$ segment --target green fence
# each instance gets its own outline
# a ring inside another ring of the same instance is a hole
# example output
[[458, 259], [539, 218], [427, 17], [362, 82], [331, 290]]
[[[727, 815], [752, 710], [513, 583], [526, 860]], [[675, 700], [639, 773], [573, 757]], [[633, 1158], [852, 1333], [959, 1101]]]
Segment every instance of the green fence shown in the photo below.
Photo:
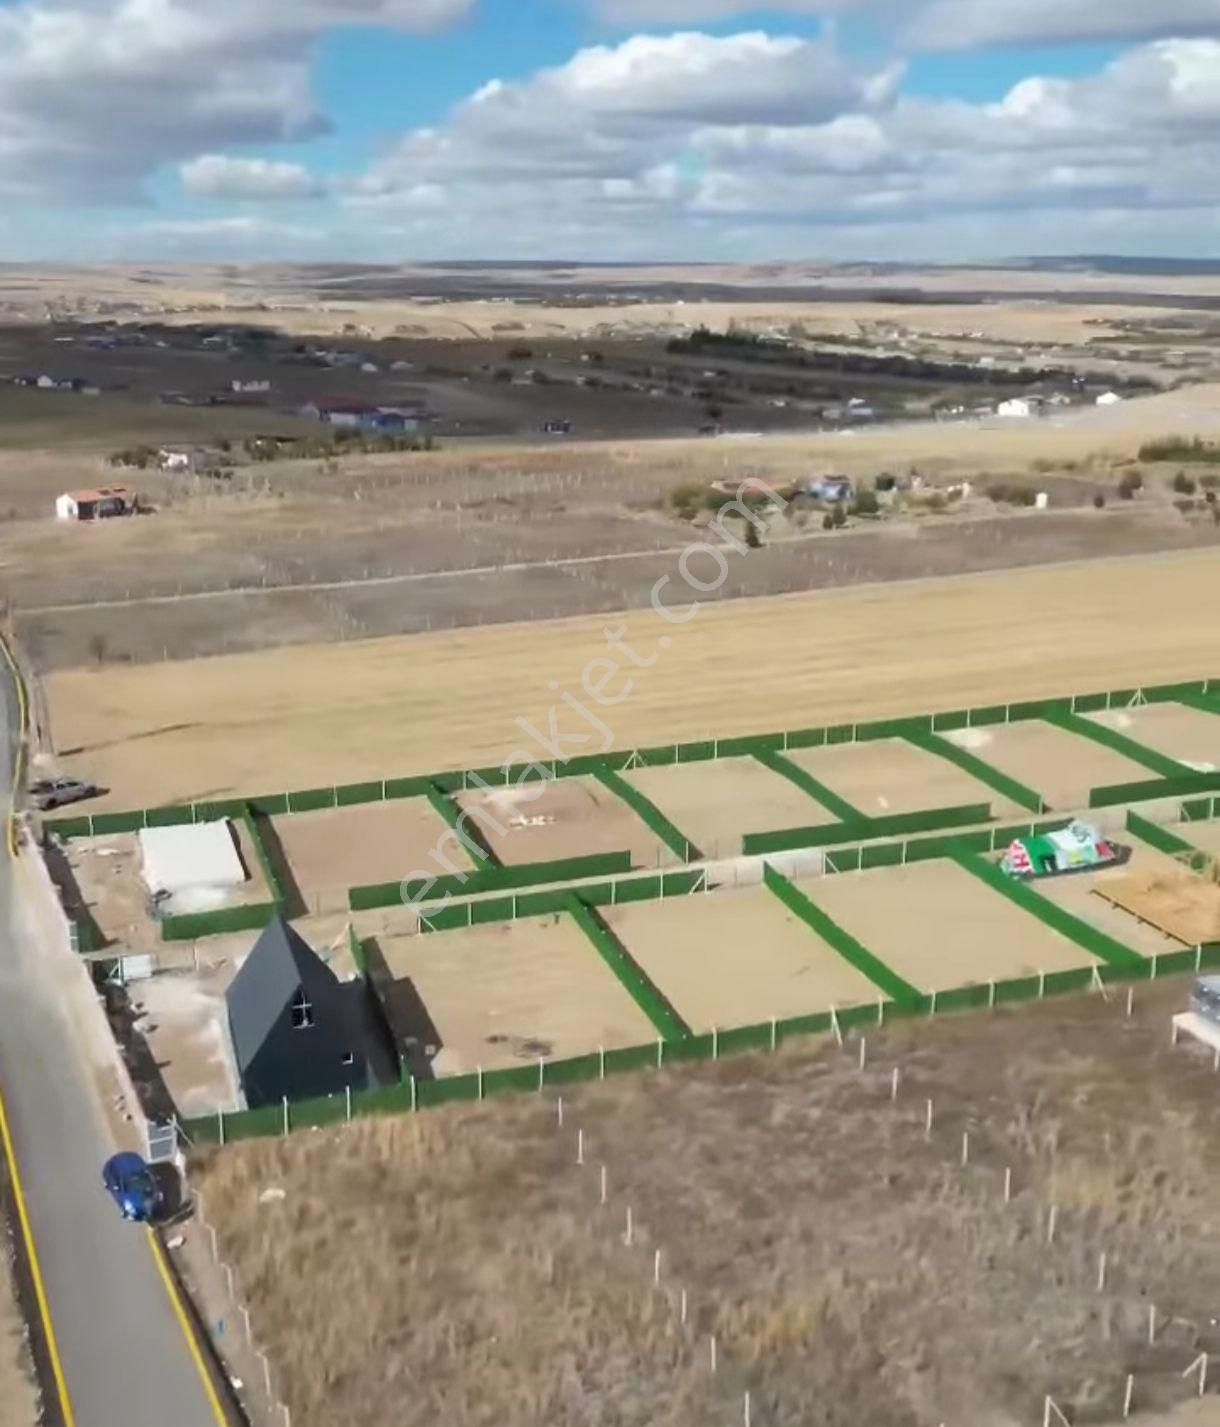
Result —
[[764, 855], [769, 853], [829, 846], [847, 841], [856, 842], [925, 831], [975, 826], [991, 821], [992, 811], [989, 804], [972, 804], [864, 819], [853, 823], [831, 823], [808, 828], [787, 829], [771, 832], [747, 834], [743, 839], [743, 854], [748, 855]]
[[852, 936], [811, 900], [807, 895], [768, 863], [764, 867], [764, 883], [790, 910], [858, 971], [866, 977], [886, 996], [896, 1003], [912, 1006], [919, 1004], [922, 993], [902, 978]]
[[205, 1116], [182, 1121], [181, 1128], [194, 1147], [278, 1135], [320, 1124], [332, 1124], [349, 1117], [420, 1110], [445, 1103], [478, 1101], [500, 1093], [537, 1092], [680, 1063], [746, 1053], [775, 1052], [791, 1041], [829, 1034], [837, 1023], [840, 1033], [902, 1018], [1001, 1008], [1086, 991], [1098, 982], [1106, 986], [1220, 969], [1220, 942], [1119, 967], [1110, 964], [968, 986], [918, 998], [915, 1002], [878, 1002], [751, 1025], [723, 1029], [714, 1034], [603, 1051], [504, 1071], [491, 1071], [354, 1093], [349, 1103], [341, 1096], [291, 1104], [286, 1114], [280, 1107]]
[[[972, 752], [933, 732], [912, 728], [903, 734], [908, 742], [925, 751], [950, 762], [977, 780], [1021, 807], [1036, 813], [1046, 812], [1047, 804], [1040, 793], [997, 769]], [[962, 727], [978, 727], [978, 722]]]
[[796, 786], [831, 812], [842, 824], [858, 824], [867, 821], [865, 814], [803, 768], [774, 750], [762, 750], [754, 755], [757, 761]]
[[435, 878], [421, 877], [418, 882], [406, 881], [351, 888], [348, 894], [349, 909], [356, 911], [402, 905], [427, 898], [442, 899], [449, 896], [511, 890], [515, 888], [537, 886], [552, 882], [568, 882], [592, 877], [622, 874], [632, 870], [632, 855], [629, 850], [535, 863], [488, 867], [465, 874], [443, 875]]
[[568, 909], [577, 923], [614, 974], [664, 1039], [674, 1040], [691, 1036], [690, 1028], [638, 964], [595, 907], [587, 906], [575, 892], [569, 896]]
[[1104, 963], [1117, 969], [1138, 973], [1146, 964], [1145, 959], [1133, 950], [1038, 893], [1027, 883], [1006, 874], [999, 867], [978, 855], [956, 851], [951, 855], [956, 863], [1053, 930], [1070, 939]]
[[1220, 798], [1212, 796], [1182, 803], [1180, 810], [1180, 819], [1184, 822], [1215, 820], [1220, 812]]
[[1190, 773], [1163, 779], [1103, 786], [1091, 789], [1089, 799], [1089, 808], [1095, 808], [1172, 798], [1189, 797], [1194, 794], [1210, 793], [1220, 791], [1220, 773]]
[[601, 765], [592, 770], [595, 777], [612, 793], [631, 808], [640, 819], [684, 862], [700, 861], [704, 856], [694, 843], [688, 838], [638, 789], [609, 765]]
[[1065, 731], [1103, 746], [1135, 763], [1140, 764], [1163, 778], [1173, 778], [1190, 772], [1189, 768], [1180, 762], [1140, 743], [1120, 731], [1068, 711], [1059, 710], [1046, 716], [1045, 721]]
[[1194, 871], [1202, 871], [1214, 860], [1210, 854], [1196, 847], [1166, 827], [1155, 823], [1129, 809], [1126, 818], [1127, 830], [1149, 845], [1169, 855], [1184, 860]]

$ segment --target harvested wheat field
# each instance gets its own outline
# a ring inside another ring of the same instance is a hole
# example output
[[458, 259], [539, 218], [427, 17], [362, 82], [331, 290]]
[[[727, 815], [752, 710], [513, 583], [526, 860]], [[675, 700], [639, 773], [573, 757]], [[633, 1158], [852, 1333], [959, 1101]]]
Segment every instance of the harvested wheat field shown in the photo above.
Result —
[[1154, 776], [1147, 768], [1102, 745], [1041, 720], [1030, 720], [1001, 725], [957, 730], [944, 736], [1040, 794], [1050, 809], [1076, 809], [1088, 806], [1090, 790], [1099, 786], [1144, 780]]
[[604, 1045], [606, 1049], [650, 1043], [657, 1032], [570, 916], [556, 915], [431, 934], [379, 938], [374, 953], [374, 974], [395, 1038], [419, 1073], [455, 1075], [589, 1053]]
[[816, 826], [835, 820], [832, 813], [787, 779], [750, 757], [736, 757], [710, 761], [635, 769], [622, 775], [648, 797], [707, 858], [739, 856], [744, 833]]
[[[137, 807], [194, 797], [306, 787], [493, 763], [523, 756], [550, 757], [535, 734], [554, 740], [547, 715], [554, 709], [565, 755], [696, 738], [754, 733], [1128, 685], [1203, 677], [1215, 640], [1214, 589], [1220, 576], [1220, 550], [731, 602], [703, 608], [684, 626], [670, 626], [650, 609], [622, 616], [460, 630], [406, 638], [287, 648], [189, 662], [67, 671], [46, 679], [56, 749], [66, 772], [92, 777], [112, 791], [93, 808]], [[634, 653], [653, 663], [612, 684], [609, 737], [595, 732], [547, 686], [577, 691], [590, 660], [607, 656], [606, 628], [619, 629]]]
[[873, 741], [790, 751], [785, 755], [866, 816], [873, 817], [970, 804], [989, 804], [997, 818], [1021, 812], [1020, 807], [950, 763], [898, 738]]
[[[1138, 990], [1130, 1021], [1121, 998], [1084, 997], [1008, 1011], [897, 1025], [868, 1036], [868, 1063], [827, 1041], [567, 1089], [561, 1130], [551, 1094], [360, 1122], [347, 1129], [237, 1145], [201, 1158], [195, 1172], [296, 1424], [450, 1424], [454, 1427], [570, 1427], [591, 1422], [695, 1427], [740, 1422], [749, 1390], [753, 1421], [773, 1427], [921, 1427], [943, 1421], [978, 1427], [1039, 1427], [1046, 1393], [1079, 1422], [1118, 1423], [1129, 1371], [1138, 1412], [1169, 1410], [1193, 1391], [1181, 1375], [1201, 1350], [1220, 1347], [1214, 1307], [1220, 1294], [1220, 1227], [1213, 1188], [1220, 1169], [1220, 1113], [1210, 1059], [1170, 1045], [1165, 1025], [1188, 991], [1184, 980]], [[1148, 1307], [1155, 1307], [1156, 1343], [1147, 1345]], [[283, 1200], [259, 1202], [268, 1185], [285, 1189]], [[899, 1099], [890, 1101], [892, 1067], [901, 1068]], [[1054, 1244], [1046, 1243], [1050, 1205], [1057, 1206]], [[1012, 1202], [1004, 1205], [1004, 1170], [1012, 1170]], [[1098, 1255], [1105, 1251], [1108, 1271], [1098, 1293]]]
[[1077, 944], [1057, 934], [950, 860], [937, 860], [900, 867], [837, 875], [801, 884], [801, 890], [903, 979], [925, 993], [1091, 965], [1095, 959]]
[[1214, 771], [1220, 768], [1220, 717], [1178, 703], [1158, 703], [1130, 709], [1105, 711], [1089, 715], [1094, 721], [1123, 733], [1149, 748], [1175, 759], [1198, 771]]
[[441, 870], [429, 856], [440, 845], [445, 859], [466, 869], [474, 866], [463, 845], [425, 798], [408, 798], [335, 809], [278, 816], [269, 819], [272, 837], [268, 839], [306, 908], [331, 907], [337, 901], [346, 908], [346, 890], [356, 886], [402, 881], [417, 869]]
[[732, 1026], [747, 1025], [876, 1001], [879, 990], [793, 914], [764, 886], [604, 908], [603, 915], [637, 963], [697, 1035]]
[[456, 802], [468, 813], [494, 855], [507, 866], [630, 850], [635, 867], [655, 867], [678, 859], [616, 794], [591, 777], [572, 777], [543, 782], [530, 779], [525, 785], [455, 793]]

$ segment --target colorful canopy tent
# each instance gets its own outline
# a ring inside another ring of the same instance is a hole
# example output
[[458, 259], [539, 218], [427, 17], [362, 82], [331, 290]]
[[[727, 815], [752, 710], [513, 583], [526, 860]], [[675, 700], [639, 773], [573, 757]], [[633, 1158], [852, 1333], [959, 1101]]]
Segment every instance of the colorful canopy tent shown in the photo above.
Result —
[[1063, 829], [1016, 840], [1010, 845], [1001, 862], [1001, 869], [1010, 876], [1021, 878], [1050, 876], [1113, 864], [1122, 860], [1123, 849], [1105, 839], [1094, 827], [1079, 821], [1074, 821]]

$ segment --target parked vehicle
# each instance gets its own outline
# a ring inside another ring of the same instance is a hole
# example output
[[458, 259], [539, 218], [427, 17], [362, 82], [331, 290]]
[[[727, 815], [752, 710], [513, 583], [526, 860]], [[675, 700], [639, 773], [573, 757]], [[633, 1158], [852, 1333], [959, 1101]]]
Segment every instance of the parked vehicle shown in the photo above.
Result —
[[1064, 829], [1013, 840], [1000, 864], [1002, 870], [1010, 876], [1024, 880], [1058, 876], [1126, 863], [1131, 855], [1131, 848], [1110, 841], [1101, 835], [1097, 829], [1080, 821], [1073, 821]]
[[68, 777], [62, 777], [41, 781], [33, 785], [31, 791], [35, 807], [41, 811], [48, 811], [63, 806], [85, 800], [100, 795], [102, 791], [98, 786], [90, 782]]
[[150, 1168], [138, 1153], [122, 1152], [111, 1157], [103, 1167], [103, 1185], [114, 1200], [124, 1219], [130, 1222], [150, 1223], [154, 1220], [162, 1207], [162, 1193]]

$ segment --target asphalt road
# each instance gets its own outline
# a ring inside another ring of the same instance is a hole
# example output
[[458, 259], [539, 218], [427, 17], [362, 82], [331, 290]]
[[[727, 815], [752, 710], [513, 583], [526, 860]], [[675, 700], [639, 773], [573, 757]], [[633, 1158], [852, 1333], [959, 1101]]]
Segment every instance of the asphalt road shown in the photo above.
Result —
[[[101, 1164], [113, 1150], [84, 1056], [74, 1044], [74, 1035], [16, 901], [12, 864], [0, 847], [0, 1075], [52, 1317], [77, 1427], [217, 1427], [216, 1419], [143, 1228], [125, 1223], [99, 1183]], [[15, 695], [6, 672], [1, 676], [7, 737], [0, 737], [0, 795], [6, 813], [16, 724]]]

